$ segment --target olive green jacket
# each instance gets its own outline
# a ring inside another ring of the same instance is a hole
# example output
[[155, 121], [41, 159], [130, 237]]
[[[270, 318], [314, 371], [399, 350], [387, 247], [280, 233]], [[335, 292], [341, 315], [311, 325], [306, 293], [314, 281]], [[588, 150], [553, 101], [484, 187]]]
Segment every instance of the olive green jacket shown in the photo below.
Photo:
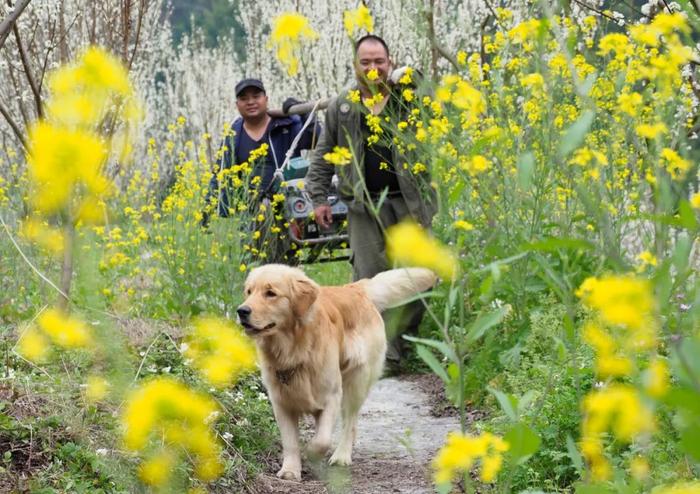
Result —
[[[305, 187], [311, 197], [314, 207], [327, 203], [332, 177], [337, 171], [339, 180], [338, 187], [340, 196], [351, 209], [360, 210], [368, 200], [364, 184], [364, 146], [362, 132], [362, 119], [364, 115], [359, 104], [348, 101], [349, 90], [345, 90], [339, 95], [331, 100], [326, 110], [324, 126], [318, 143], [311, 155], [309, 168], [305, 180]], [[414, 220], [426, 227], [430, 226], [435, 213], [437, 203], [434, 189], [430, 185], [429, 171], [416, 175], [410, 172], [416, 158], [399, 153], [396, 146], [391, 146], [394, 164], [401, 193]], [[353, 156], [351, 163], [341, 166], [334, 166], [326, 161], [322, 156], [333, 151], [336, 146], [349, 148]], [[394, 130], [396, 122], [392, 122]]]

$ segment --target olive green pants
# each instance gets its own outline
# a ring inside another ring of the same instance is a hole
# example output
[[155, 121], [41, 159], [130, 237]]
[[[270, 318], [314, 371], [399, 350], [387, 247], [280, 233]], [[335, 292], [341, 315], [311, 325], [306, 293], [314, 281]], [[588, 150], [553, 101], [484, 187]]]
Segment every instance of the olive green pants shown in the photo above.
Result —
[[[348, 212], [348, 230], [349, 242], [352, 253], [351, 258], [353, 269], [353, 279], [371, 278], [378, 273], [392, 268], [387, 258], [384, 234], [387, 228], [410, 216], [406, 203], [401, 196], [387, 197], [381, 205], [377, 214], [362, 206], [352, 206]], [[388, 310], [382, 314], [385, 322], [388, 343], [387, 360], [399, 361], [404, 354], [406, 341], [401, 338], [401, 334], [417, 335], [417, 330], [425, 310], [424, 301], [418, 300], [404, 306]]]

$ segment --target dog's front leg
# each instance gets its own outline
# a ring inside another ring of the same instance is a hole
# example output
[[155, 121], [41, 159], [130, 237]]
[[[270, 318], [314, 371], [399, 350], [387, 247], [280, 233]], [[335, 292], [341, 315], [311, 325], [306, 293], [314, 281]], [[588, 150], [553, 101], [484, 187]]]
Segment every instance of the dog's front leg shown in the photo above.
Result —
[[327, 453], [331, 446], [332, 434], [340, 408], [342, 396], [342, 392], [338, 384], [337, 388], [327, 400], [325, 408], [315, 415], [316, 428], [316, 432], [314, 437], [308, 446], [308, 451], [311, 456], [322, 457]]
[[301, 480], [301, 458], [300, 453], [298, 424], [299, 420], [299, 414], [285, 409], [273, 402], [273, 409], [280, 431], [283, 450], [283, 460], [281, 469], [276, 473], [277, 477], [287, 480]]

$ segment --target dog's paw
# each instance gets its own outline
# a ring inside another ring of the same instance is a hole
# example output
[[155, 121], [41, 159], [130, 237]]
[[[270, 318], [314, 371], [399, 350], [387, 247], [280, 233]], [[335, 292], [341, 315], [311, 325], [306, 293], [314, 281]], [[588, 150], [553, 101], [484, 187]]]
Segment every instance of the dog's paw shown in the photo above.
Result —
[[341, 452], [336, 450], [333, 454], [329, 460], [329, 465], [348, 466], [352, 464], [351, 454], [346, 452]]
[[301, 472], [299, 471], [295, 472], [284, 468], [277, 472], [276, 476], [279, 478], [284, 480], [299, 481], [301, 480]]
[[310, 458], [315, 459], [319, 459], [325, 457], [330, 449], [331, 443], [313, 440], [307, 445], [307, 453]]

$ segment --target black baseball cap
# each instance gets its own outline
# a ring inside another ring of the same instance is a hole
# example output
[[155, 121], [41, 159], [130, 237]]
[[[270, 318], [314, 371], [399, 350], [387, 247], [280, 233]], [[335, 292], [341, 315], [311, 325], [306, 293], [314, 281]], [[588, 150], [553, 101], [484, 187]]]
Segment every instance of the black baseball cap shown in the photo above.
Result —
[[253, 87], [258, 89], [265, 93], [266, 91], [262, 82], [258, 79], [251, 78], [247, 78], [240, 81], [236, 84], [235, 89], [235, 94], [237, 98], [242, 91], [250, 87]]

